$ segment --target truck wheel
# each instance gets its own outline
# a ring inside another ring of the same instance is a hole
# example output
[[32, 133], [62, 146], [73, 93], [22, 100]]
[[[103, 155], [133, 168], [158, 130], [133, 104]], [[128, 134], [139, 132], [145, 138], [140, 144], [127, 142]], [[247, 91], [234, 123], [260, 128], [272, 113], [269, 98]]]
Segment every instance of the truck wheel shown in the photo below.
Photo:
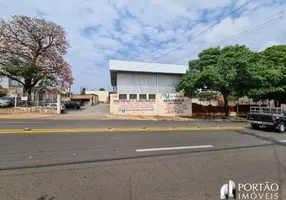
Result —
[[259, 125], [257, 124], [252, 123], [251, 126], [253, 129], [259, 129]]
[[282, 122], [278, 125], [277, 131], [280, 133], [286, 132], [285, 131], [285, 124], [286, 123]]

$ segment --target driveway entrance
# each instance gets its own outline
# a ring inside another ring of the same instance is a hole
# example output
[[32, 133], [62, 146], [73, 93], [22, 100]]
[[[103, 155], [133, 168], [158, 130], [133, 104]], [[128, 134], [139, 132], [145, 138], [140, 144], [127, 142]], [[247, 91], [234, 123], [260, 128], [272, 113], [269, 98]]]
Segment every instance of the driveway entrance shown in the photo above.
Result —
[[99, 105], [91, 106], [84, 106], [82, 107], [78, 110], [68, 110], [67, 109], [66, 114], [60, 116], [66, 116], [70, 117], [77, 116], [80, 118], [81, 116], [84, 117], [105, 117], [110, 115], [109, 112], [110, 105], [108, 104], [97, 104]]

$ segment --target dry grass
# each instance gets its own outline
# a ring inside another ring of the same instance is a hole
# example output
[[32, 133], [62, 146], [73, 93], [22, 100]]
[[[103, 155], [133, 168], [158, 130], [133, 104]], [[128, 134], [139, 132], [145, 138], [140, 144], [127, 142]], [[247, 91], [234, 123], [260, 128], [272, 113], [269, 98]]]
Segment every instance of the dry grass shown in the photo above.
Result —
[[28, 119], [39, 118], [46, 117], [50, 117], [53, 115], [37, 113], [25, 112], [17, 110], [15, 110], [12, 108], [0, 108], [0, 119]]

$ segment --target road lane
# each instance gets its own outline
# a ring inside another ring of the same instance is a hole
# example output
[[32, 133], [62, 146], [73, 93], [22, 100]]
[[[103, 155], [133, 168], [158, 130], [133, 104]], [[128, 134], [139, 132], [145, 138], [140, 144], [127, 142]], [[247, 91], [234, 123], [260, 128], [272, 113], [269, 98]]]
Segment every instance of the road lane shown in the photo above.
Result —
[[279, 183], [280, 189], [278, 192], [280, 199], [285, 199], [286, 195], [286, 174], [285, 165], [286, 167], [285, 147], [281, 146], [266, 146], [268, 147], [251, 148], [220, 151], [213, 151], [144, 158], [139, 158], [127, 160], [119, 160], [115, 161], [53, 167], [21, 170], [0, 171], [0, 200], [9, 200], [13, 199], [26, 200], [38, 199], [42, 197], [64, 200], [92, 199], [97, 200], [103, 199], [126, 200], [174, 200], [215, 200], [219, 199], [219, 192], [222, 185], [228, 183], [228, 180], [233, 180], [236, 184], [241, 183]]
[[211, 145], [200, 145], [198, 146], [182, 146], [172, 147], [156, 148], [139, 149], [136, 149], [136, 152], [147, 152], [162, 151], [180, 150], [191, 149], [209, 148], [213, 148], [215, 146]]
[[278, 141], [286, 139], [286, 135], [278, 134], [261, 135], [265, 132], [250, 130], [222, 131], [180, 131], [154, 132], [150, 131], [142, 132], [116, 132], [88, 133], [72, 133], [36, 134], [6, 134], [0, 135], [0, 169], [9, 168], [35, 166], [55, 165], [86, 162], [93, 162], [107, 160], [112, 160], [163, 155], [178, 153], [183, 153], [203, 151], [208, 151], [209, 149], [194, 148], [188, 149], [174, 149], [171, 151], [162, 151], [136, 152], [137, 149], [172, 148], [190, 146], [199, 146], [212, 145], [211, 150], [230, 149], [268, 145], [275, 143], [282, 143], [281, 146], [286, 144]]

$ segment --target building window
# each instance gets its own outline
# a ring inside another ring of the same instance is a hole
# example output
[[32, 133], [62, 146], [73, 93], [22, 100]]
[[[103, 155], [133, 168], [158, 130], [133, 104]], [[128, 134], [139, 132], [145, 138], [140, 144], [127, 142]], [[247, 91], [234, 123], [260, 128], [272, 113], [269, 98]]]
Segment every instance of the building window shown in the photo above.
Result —
[[129, 94], [129, 99], [135, 99], [136, 101], [137, 97], [137, 94]]
[[156, 99], [156, 95], [154, 94], [149, 94], [149, 99]]
[[16, 86], [20, 84], [16, 81], [14, 80], [13, 79], [11, 83], [13, 86]]
[[119, 99], [127, 99], [127, 94], [119, 94]]
[[139, 94], [139, 99], [147, 99], [147, 95], [145, 94]]

